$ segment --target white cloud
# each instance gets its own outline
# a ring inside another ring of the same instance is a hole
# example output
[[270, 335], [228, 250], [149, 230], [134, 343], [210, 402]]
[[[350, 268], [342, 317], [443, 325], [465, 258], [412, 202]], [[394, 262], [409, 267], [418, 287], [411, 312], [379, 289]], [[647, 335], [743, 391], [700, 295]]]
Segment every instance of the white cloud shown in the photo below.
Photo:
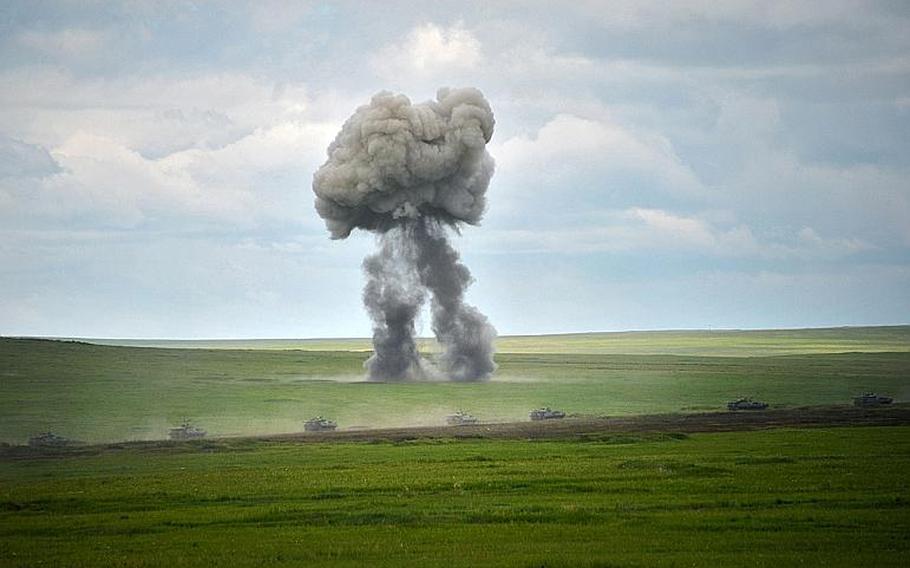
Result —
[[659, 161], [667, 165], [679, 162], [668, 140], [660, 136], [634, 132], [614, 122], [591, 120], [567, 114], [561, 114], [553, 117], [532, 136], [517, 136], [505, 141], [496, 150], [500, 161], [514, 167], [576, 159], [592, 159], [598, 162], [620, 160], [650, 166]]
[[652, 235], [656, 236], [658, 241], [665, 243], [700, 248], [715, 248], [718, 243], [718, 235], [702, 220], [674, 215], [662, 210], [652, 209], [634, 208], [626, 213], [632, 218], [642, 222]]
[[[52, 226], [62, 221], [119, 228], [191, 228], [214, 223], [246, 228], [274, 221], [308, 224], [314, 228], [320, 226], [311, 211], [310, 174], [334, 133], [335, 125], [286, 123], [256, 131], [232, 144], [213, 150], [195, 148], [155, 159], [146, 157], [111, 139], [84, 131], [74, 133], [51, 153], [63, 170], [33, 183], [25, 193], [20, 184], [0, 184], [0, 193], [7, 202], [0, 214], [10, 222]], [[285, 185], [278, 192], [268, 184], [271, 175], [284, 176]]]
[[43, 194], [39, 199], [45, 214], [64, 219], [76, 219], [85, 218], [102, 225], [126, 228], [187, 216], [208, 216], [242, 220], [250, 204], [242, 194], [224, 190], [212, 192], [197, 184], [185, 171], [168, 167], [160, 161], [146, 159], [136, 152], [105, 138], [79, 131], [52, 152], [65, 171], [48, 179], [36, 190]]
[[[0, 163], [6, 146], [8, 151], [47, 148], [46, 162], [61, 167], [48, 169], [43, 180], [0, 182], [0, 217], [19, 228], [56, 226], [60, 223], [136, 229], [185, 229], [219, 225], [247, 228], [279, 222], [322, 229], [311, 207], [310, 176], [323, 159], [325, 150], [352, 102], [329, 91], [310, 95], [302, 85], [269, 81], [240, 74], [199, 75], [194, 77], [130, 76], [109, 79], [77, 78], [67, 73], [42, 70], [29, 75], [22, 71], [6, 72], [7, 81], [0, 81], [0, 109], [0, 133], [10, 132], [32, 144], [17, 141], [0, 148]], [[14, 166], [24, 167], [18, 152]]]
[[[532, 136], [520, 135], [493, 146], [492, 152], [497, 161], [498, 175], [498, 186], [506, 185], [511, 188], [509, 193], [522, 192], [532, 180], [538, 180], [539, 191], [554, 191], [564, 195], [572, 191], [572, 179], [594, 174], [606, 186], [610, 171], [635, 172], [644, 177], [656, 178], [667, 191], [696, 195], [702, 191], [701, 183], [692, 172], [678, 157], [669, 140], [659, 134], [633, 129], [606, 118], [594, 120], [566, 114], [560, 114], [552, 118]], [[591, 187], [583, 186], [575, 191], [591, 191]], [[526, 199], [525, 194], [514, 198]]]
[[719, 257], [764, 259], [768, 260], [797, 259], [836, 260], [874, 247], [859, 239], [823, 238], [809, 226], [776, 239], [756, 237], [751, 228], [744, 224], [720, 225], [710, 222], [709, 217], [717, 216], [715, 211], [707, 215], [684, 215], [660, 209], [634, 207], [623, 210], [600, 211], [567, 222], [565, 227], [528, 230], [489, 229], [472, 236], [473, 247], [480, 251], [495, 254], [536, 253], [584, 254], [591, 253], [663, 252], [685, 255], [694, 254]]
[[432, 23], [426, 23], [413, 28], [401, 43], [389, 45], [382, 49], [372, 61], [373, 67], [381, 76], [395, 78], [402, 73], [409, 74], [440, 76], [452, 71], [473, 69], [480, 63], [482, 58], [480, 41], [460, 24], [449, 27], [441, 27]]
[[[750, 144], [744, 139], [737, 151], [742, 162], [738, 167], [730, 167], [714, 189], [711, 199], [721, 207], [735, 209], [745, 214], [774, 219], [778, 225], [812, 225], [827, 233], [863, 234], [865, 239], [880, 246], [897, 244], [910, 246], [910, 195], [907, 191], [906, 173], [902, 170], [874, 164], [836, 164], [807, 162], [772, 138], [766, 139], [756, 135]], [[735, 166], [736, 162], [728, 158], [725, 163]]]
[[111, 78], [80, 78], [66, 72], [42, 68], [10, 71], [0, 74], [0, 131], [6, 131], [23, 140], [49, 147], [60, 144], [75, 132], [82, 130], [114, 140], [145, 155], [161, 155], [191, 147], [216, 147], [233, 141], [255, 129], [290, 121], [313, 120], [312, 113], [322, 113], [319, 120], [324, 120], [327, 112], [340, 122], [343, 116], [338, 106], [349, 102], [349, 98], [339, 97], [333, 93], [310, 94], [302, 84], [277, 82], [238, 73], [216, 73], [187, 76], [133, 75]]
[[822, 238], [812, 227], [804, 227], [794, 234], [784, 235], [785, 240], [759, 240], [748, 226], [740, 224], [727, 229], [717, 227], [704, 218], [676, 215], [662, 210], [634, 208], [626, 213], [632, 218], [641, 220], [647, 228], [649, 244], [656, 248], [671, 249], [689, 249], [724, 256], [737, 256], [776, 259], [799, 258], [832, 259], [847, 256], [873, 247], [859, 238]]

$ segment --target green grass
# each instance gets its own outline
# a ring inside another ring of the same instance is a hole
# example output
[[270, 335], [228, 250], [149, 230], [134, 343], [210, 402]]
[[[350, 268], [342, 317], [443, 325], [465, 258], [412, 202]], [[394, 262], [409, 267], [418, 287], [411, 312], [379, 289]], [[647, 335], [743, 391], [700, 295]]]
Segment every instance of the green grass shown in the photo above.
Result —
[[643, 355], [664, 354], [703, 356], [725, 356], [738, 357], [801, 354], [819, 354], [853, 352], [910, 352], [910, 326], [887, 326], [883, 327], [858, 327], [782, 330], [667, 331], [571, 334], [542, 336], [511, 336], [500, 338], [496, 347], [503, 352], [531, 353], [639, 354]]
[[778, 406], [848, 403], [856, 393], [871, 389], [906, 401], [910, 394], [910, 353], [846, 353], [753, 357], [706, 357], [663, 355], [537, 354], [503, 353], [496, 356], [500, 367], [494, 379], [484, 384], [377, 384], [362, 382], [366, 353], [248, 350], [166, 349], [103, 346], [49, 341], [0, 339], [0, 442], [23, 443], [30, 435], [47, 430], [88, 442], [164, 438], [168, 428], [189, 417], [215, 436], [300, 431], [304, 419], [320, 413], [338, 420], [340, 427], [442, 424], [445, 415], [461, 407], [488, 421], [525, 420], [528, 410], [545, 404], [580, 414], [615, 415], [722, 409], [728, 399], [751, 395]]
[[[0, 566], [210, 566], [214, 565], [453, 566], [811, 566], [903, 566], [910, 547], [910, 427], [683, 434], [601, 435], [592, 440], [540, 441], [446, 440], [391, 443], [296, 444], [232, 439], [81, 450], [59, 455], [0, 459]], [[618, 415], [720, 409], [728, 399], [746, 394], [780, 406], [844, 403], [864, 389], [884, 392], [904, 401], [910, 397], [910, 327], [752, 332], [680, 332], [573, 335], [500, 339], [499, 370], [488, 384], [378, 384], [363, 382], [364, 346], [355, 340], [313, 342], [169, 343], [170, 349], [0, 338], [0, 441], [20, 443], [42, 429], [89, 442], [164, 438], [168, 428], [188, 416], [216, 436], [300, 431], [304, 419], [319, 413], [337, 419], [342, 427], [440, 424], [444, 415], [463, 407], [485, 420], [523, 420], [530, 408], [547, 404], [575, 413]]]
[[0, 566], [208, 566], [321, 565], [350, 566], [904, 566], [910, 548], [910, 427], [748, 432], [716, 434], [608, 438], [595, 442], [483, 441], [308, 445], [241, 442], [201, 442], [178, 447], [114, 450], [98, 455], [0, 461]]
[[[755, 356], [820, 353], [863, 352], [910, 352], [910, 326], [879, 326], [781, 330], [661, 331], [587, 333], [527, 336], [504, 336], [497, 339], [497, 351], [507, 353], [641, 354], [666, 354], [708, 356]], [[87, 340], [99, 344], [140, 347], [226, 349], [264, 349], [269, 350], [288, 349], [318, 351], [370, 351], [372, 347], [369, 338], [347, 339], [258, 339], [236, 340], [147, 340], [95, 339]], [[433, 342], [424, 338], [420, 344], [425, 351], [433, 350]]]

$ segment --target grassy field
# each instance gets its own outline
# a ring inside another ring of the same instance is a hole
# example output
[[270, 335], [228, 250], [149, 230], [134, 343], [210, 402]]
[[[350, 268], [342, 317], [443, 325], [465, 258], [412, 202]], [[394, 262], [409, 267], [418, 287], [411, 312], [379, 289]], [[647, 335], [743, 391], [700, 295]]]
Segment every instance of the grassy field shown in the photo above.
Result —
[[[635, 429], [636, 419], [599, 421], [624, 426], [559, 440], [431, 439], [301, 444], [290, 437], [259, 440], [228, 438], [179, 444], [168, 442], [90, 447], [50, 454], [19, 447], [0, 450], [0, 566], [212, 566], [216, 565], [453, 566], [677, 566], [904, 565], [910, 548], [910, 427], [899, 426], [688, 434]], [[88, 442], [161, 439], [181, 419], [190, 418], [216, 436], [293, 433], [314, 413], [334, 417], [343, 428], [442, 424], [445, 415], [463, 407], [487, 422], [524, 420], [530, 408], [548, 404], [585, 417], [720, 410], [730, 398], [746, 395], [770, 401], [772, 408], [847, 403], [859, 391], [872, 390], [910, 400], [910, 327], [901, 327], [761, 332], [672, 332], [500, 338], [497, 373], [489, 383], [377, 384], [363, 381], [364, 344], [358, 340], [155, 343], [120, 346], [24, 339], [0, 339], [0, 442], [18, 444], [43, 429]]]
[[[799, 354], [856, 352], [910, 352], [910, 326], [879, 326], [781, 330], [663, 331], [588, 333], [527, 336], [505, 336], [497, 339], [497, 350], [501, 353], [639, 354], [643, 355], [664, 354], [703, 356], [729, 356], [736, 357]], [[288, 349], [318, 351], [370, 351], [372, 347], [369, 338], [349, 339], [265, 339], [243, 340], [148, 340], [94, 339], [86, 340], [96, 344], [141, 347], [224, 349]], [[420, 343], [423, 351], [433, 351], [433, 342], [424, 338]]]
[[910, 427], [772, 431], [690, 435], [626, 435], [586, 442], [462, 441], [361, 444], [289, 444], [242, 441], [202, 442], [164, 448], [109, 450], [97, 455], [0, 461], [0, 566], [262, 566], [267, 565], [412, 566], [905, 566], [910, 542]]
[[300, 431], [304, 420], [316, 414], [331, 416], [344, 428], [441, 424], [445, 415], [463, 407], [486, 421], [525, 420], [529, 409], [547, 404], [577, 414], [616, 415], [721, 409], [729, 399], [750, 395], [780, 406], [850, 403], [851, 397], [864, 390], [882, 391], [901, 400], [910, 399], [910, 353], [843, 353], [753, 357], [705, 357], [669, 355], [630, 355], [501, 353], [496, 356], [500, 367], [494, 379], [484, 384], [425, 383], [421, 384], [376, 384], [362, 381], [364, 353], [337, 351], [167, 349], [105, 346], [35, 340], [0, 339], [0, 442], [23, 443], [29, 436], [46, 429], [87, 442], [164, 438], [168, 428], [189, 417], [217, 436]]

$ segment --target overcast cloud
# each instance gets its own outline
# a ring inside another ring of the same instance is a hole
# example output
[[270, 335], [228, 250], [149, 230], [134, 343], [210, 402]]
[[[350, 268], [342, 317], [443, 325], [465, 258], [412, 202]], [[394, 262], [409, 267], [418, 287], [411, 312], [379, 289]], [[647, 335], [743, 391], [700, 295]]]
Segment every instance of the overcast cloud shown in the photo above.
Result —
[[476, 86], [488, 97], [496, 116], [496, 133], [488, 149], [498, 162], [482, 227], [468, 227], [457, 244], [478, 280], [469, 295], [502, 333], [668, 328], [805, 326], [910, 322], [910, 5], [904, 2], [800, 1], [629, 2], [381, 2], [5, 2], [0, 9], [0, 334], [127, 337], [271, 337], [366, 336], [371, 328], [360, 304], [360, 258], [372, 248], [371, 235], [356, 234], [346, 242], [330, 242], [313, 206], [312, 176], [344, 119], [380, 89], [404, 92], [415, 102], [434, 98], [439, 86]]

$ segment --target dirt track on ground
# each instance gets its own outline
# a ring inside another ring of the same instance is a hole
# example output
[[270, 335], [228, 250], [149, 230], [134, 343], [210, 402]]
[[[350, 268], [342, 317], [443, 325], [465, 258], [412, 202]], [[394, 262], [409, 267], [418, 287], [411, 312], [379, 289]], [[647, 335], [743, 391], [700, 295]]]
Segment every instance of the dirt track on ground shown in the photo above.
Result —
[[156, 452], [185, 451], [230, 451], [234, 449], [249, 448], [251, 443], [342, 443], [346, 442], [373, 443], [449, 439], [550, 440], [606, 440], [616, 436], [640, 434], [725, 432], [785, 428], [808, 428], [864, 426], [910, 426], [910, 402], [874, 408], [859, 408], [851, 406], [823, 406], [751, 411], [647, 415], [620, 417], [571, 417], [556, 420], [453, 426], [417, 427], [309, 432], [244, 437], [212, 438], [190, 441], [141, 441], [53, 448], [32, 448], [24, 446], [9, 446], [0, 448], [0, 459], [26, 459], [63, 457], [69, 455], [93, 455], [113, 451], [132, 450]]
[[558, 420], [473, 425], [337, 431], [260, 436], [252, 439], [267, 441], [319, 442], [371, 442], [453, 438], [458, 439], [576, 439], [597, 438], [615, 434], [668, 432], [689, 433], [737, 431], [782, 428], [910, 425], [910, 404], [905, 403], [873, 408], [859, 408], [852, 406], [825, 406], [751, 411], [648, 415], [623, 417], [574, 417]]

